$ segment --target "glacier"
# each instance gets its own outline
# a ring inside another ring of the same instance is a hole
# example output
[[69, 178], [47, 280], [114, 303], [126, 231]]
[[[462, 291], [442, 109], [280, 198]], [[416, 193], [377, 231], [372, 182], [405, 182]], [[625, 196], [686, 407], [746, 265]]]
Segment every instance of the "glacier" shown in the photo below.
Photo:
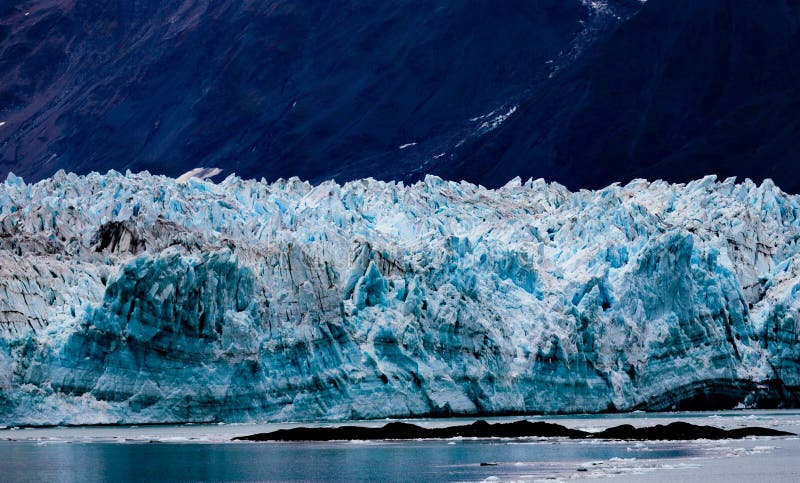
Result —
[[713, 408], [797, 406], [800, 394], [800, 197], [784, 193], [769, 180], [759, 185], [711, 176], [684, 185], [640, 180], [595, 191], [572, 192], [558, 184], [517, 178], [496, 190], [429, 177], [413, 185], [364, 179], [340, 185], [332, 181], [313, 185], [295, 178], [270, 183], [231, 176], [218, 183], [194, 178], [177, 180], [145, 173], [69, 174], [62, 172], [32, 185], [11, 174], [0, 187], [0, 425], [335, 420], [393, 417], [554, 413]]

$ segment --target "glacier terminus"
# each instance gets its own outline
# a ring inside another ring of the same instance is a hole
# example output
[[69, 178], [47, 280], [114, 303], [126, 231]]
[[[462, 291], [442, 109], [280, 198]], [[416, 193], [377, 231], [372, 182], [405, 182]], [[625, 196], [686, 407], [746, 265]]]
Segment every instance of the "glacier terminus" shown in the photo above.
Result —
[[496, 190], [429, 177], [412, 185], [363, 179], [340, 185], [330, 181], [313, 186], [296, 178], [269, 183], [230, 176], [221, 182], [116, 172], [79, 176], [62, 172], [32, 185], [12, 175], [0, 186], [0, 425], [335, 420], [396, 417], [798, 406], [800, 389], [800, 197], [784, 193], [768, 180], [759, 185], [711, 176], [684, 185], [640, 180], [595, 191], [571, 192], [559, 184], [517, 179]]

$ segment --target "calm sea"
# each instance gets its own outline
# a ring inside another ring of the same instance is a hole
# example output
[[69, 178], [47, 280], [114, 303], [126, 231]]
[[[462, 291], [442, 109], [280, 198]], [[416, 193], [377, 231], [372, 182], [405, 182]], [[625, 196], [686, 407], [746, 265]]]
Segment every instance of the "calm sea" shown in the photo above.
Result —
[[[229, 442], [234, 437], [293, 425], [213, 425], [84, 427], [0, 430], [0, 481], [111, 481], [118, 483], [133, 481], [535, 481], [611, 478], [615, 481], [700, 481], [704, 483], [742, 481], [800, 481], [800, 438], [758, 438], [730, 441], [658, 442], [607, 442], [554, 439], [468, 439], [398, 442], [374, 441], [315, 443], [269, 443]], [[737, 411], [716, 413], [676, 413], [534, 418], [557, 422], [566, 426], [594, 431], [619, 424], [650, 425], [680, 420], [723, 427], [764, 426], [800, 433], [800, 411]], [[468, 422], [473, 419], [414, 420], [418, 424], [438, 426]], [[520, 418], [493, 418], [495, 422]], [[368, 422], [379, 426], [386, 421]]]

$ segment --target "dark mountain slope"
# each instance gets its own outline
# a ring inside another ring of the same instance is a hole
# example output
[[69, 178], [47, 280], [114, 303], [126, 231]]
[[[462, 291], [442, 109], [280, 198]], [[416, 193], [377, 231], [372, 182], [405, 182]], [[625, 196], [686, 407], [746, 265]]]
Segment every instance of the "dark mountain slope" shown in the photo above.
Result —
[[637, 0], [613, 0], [611, 9], [594, 10], [579, 0], [534, 0], [433, 2], [421, 0], [377, 1], [345, 0], [334, 2], [312, 0], [280, 1], [129, 0], [125, 1], [29, 0], [6, 3], [0, 9], [0, 123], [0, 180], [11, 170], [31, 180], [46, 176], [60, 168], [80, 172], [128, 168], [176, 175], [198, 166], [216, 166], [250, 177], [300, 176], [309, 179], [364, 177], [397, 178], [413, 176], [432, 155], [457, 143], [476, 127], [468, 120], [507, 105], [541, 83], [553, 69], [552, 59], [562, 63], [610, 25], [639, 8]]
[[463, 147], [459, 163], [439, 167], [438, 171], [446, 176], [467, 179], [493, 186], [505, 183], [512, 175], [539, 177], [557, 180], [572, 188], [597, 187], [638, 177], [684, 181], [711, 173], [726, 176], [750, 177], [756, 180], [771, 176], [784, 190], [800, 191], [800, 76], [800, 3], [796, 0], [649, 0], [643, 8], [596, 49], [561, 73], [527, 101], [500, 128]]

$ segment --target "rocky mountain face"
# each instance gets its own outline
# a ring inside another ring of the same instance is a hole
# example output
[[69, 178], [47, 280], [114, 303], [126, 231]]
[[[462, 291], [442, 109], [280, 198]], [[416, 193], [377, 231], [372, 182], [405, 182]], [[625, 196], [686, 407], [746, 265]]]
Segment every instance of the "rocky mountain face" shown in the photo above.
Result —
[[193, 179], [183, 182], [148, 174], [67, 175], [62, 172], [34, 185], [12, 176], [0, 188], [0, 423], [31, 424], [341, 419], [431, 415], [584, 412], [615, 410], [797, 405], [800, 394], [800, 200], [768, 182], [759, 185], [707, 178], [684, 185], [639, 180], [594, 191], [571, 192], [559, 184], [516, 180], [497, 190], [430, 177], [410, 186], [371, 180], [313, 185], [292, 179], [270, 184], [230, 177], [218, 184]]
[[794, 47], [800, 43], [800, 3], [793, 0], [745, 1], [650, 0], [633, 16], [578, 61], [563, 70], [519, 106], [515, 113], [495, 130], [462, 147], [458, 162], [445, 163], [435, 171], [445, 177], [471, 180], [492, 187], [501, 186], [513, 175], [540, 177], [559, 181], [572, 188], [597, 188], [638, 177], [684, 182], [710, 174], [755, 179], [773, 178], [785, 191], [800, 191], [800, 177], [795, 167], [800, 156], [800, 52]]
[[16, 0], [0, 5], [0, 180], [12, 171], [32, 182], [61, 170], [82, 173], [129, 169], [176, 176], [203, 165], [248, 178], [297, 176], [314, 182], [363, 178], [415, 181], [430, 173], [498, 188], [516, 175], [557, 181], [572, 189], [599, 188], [638, 177], [684, 182], [711, 174], [775, 180], [782, 189], [796, 193], [800, 185], [794, 166], [800, 154], [800, 54], [792, 47], [800, 42], [800, 6], [795, 0], [649, 0], [571, 0], [435, 2], [408, 0], [392, 2], [272, 0], [258, 2], [187, 0], [133, 0], [124, 4], [66, 0]]
[[61, 170], [82, 173], [129, 169], [177, 176], [199, 166], [217, 167], [247, 177], [347, 180], [370, 176], [386, 179], [418, 178], [428, 171], [427, 164], [448, 159], [447, 151], [467, 137], [487, 131], [528, 92], [639, 8], [638, 0], [595, 2], [572, 0], [432, 2], [423, 0], [322, 2], [315, 0], [218, 1], [196, 0], [137, 0], [114, 2], [59, 0], [16, 0], [0, 5], [0, 180], [10, 171], [34, 181]]

